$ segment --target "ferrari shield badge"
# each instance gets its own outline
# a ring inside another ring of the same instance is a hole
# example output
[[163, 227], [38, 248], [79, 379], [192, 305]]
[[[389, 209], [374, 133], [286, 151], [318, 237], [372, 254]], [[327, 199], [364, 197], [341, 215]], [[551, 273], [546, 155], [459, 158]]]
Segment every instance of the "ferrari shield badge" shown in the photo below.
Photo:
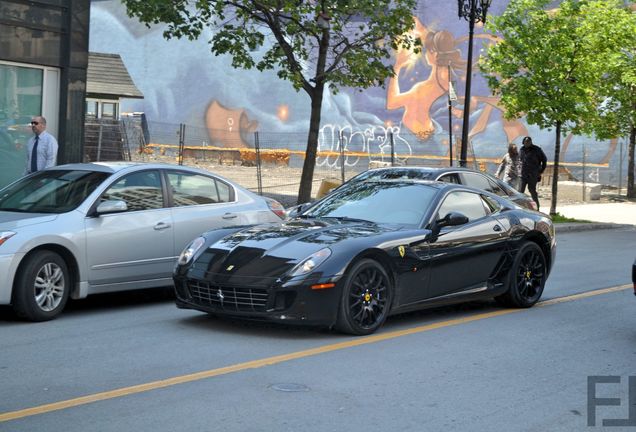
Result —
[[405, 247], [401, 245], [398, 247], [398, 251], [401, 258], [404, 258], [405, 254]]

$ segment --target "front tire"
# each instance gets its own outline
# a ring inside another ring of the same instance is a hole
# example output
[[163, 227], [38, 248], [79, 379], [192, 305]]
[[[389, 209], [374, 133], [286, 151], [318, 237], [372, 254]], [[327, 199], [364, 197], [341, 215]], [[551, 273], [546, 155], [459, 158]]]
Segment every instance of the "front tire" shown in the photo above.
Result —
[[27, 257], [25, 263], [20, 269], [14, 286], [13, 307], [17, 315], [30, 321], [44, 321], [53, 319], [63, 310], [68, 300], [71, 282], [66, 263], [58, 254], [50, 251], [39, 251]]
[[507, 292], [495, 299], [503, 305], [512, 307], [525, 308], [531, 307], [539, 301], [543, 291], [547, 276], [547, 268], [545, 258], [541, 249], [536, 243], [529, 242], [522, 245], [515, 258], [510, 272], [508, 278], [508, 288]]
[[393, 292], [390, 279], [384, 268], [376, 261], [369, 259], [363, 259], [354, 264], [348, 272], [343, 285], [342, 299], [341, 299], [336, 327], [340, 332], [356, 335], [367, 335], [376, 331], [386, 320], [391, 305]]

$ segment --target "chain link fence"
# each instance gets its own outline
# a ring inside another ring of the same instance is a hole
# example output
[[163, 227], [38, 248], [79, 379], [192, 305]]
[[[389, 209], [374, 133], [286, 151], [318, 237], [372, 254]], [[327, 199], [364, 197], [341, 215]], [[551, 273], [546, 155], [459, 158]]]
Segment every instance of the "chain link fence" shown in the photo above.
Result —
[[[148, 121], [141, 113], [122, 117], [118, 125], [102, 123], [87, 129], [85, 160], [127, 160], [156, 161], [197, 166], [227, 178], [259, 194], [274, 197], [287, 206], [295, 204], [300, 182], [307, 140], [307, 133], [257, 132], [229, 126], [224, 130]], [[320, 130], [317, 157], [313, 175], [312, 196], [316, 197], [363, 171], [378, 166], [414, 165], [441, 166], [458, 165], [459, 141], [456, 136], [443, 139], [417, 136], [394, 127], [379, 127], [362, 130], [324, 126]], [[584, 189], [586, 183], [600, 183], [615, 190], [617, 196], [625, 193], [627, 172], [627, 141], [623, 139], [612, 142], [609, 150], [572, 142], [566, 138], [563, 146], [568, 150], [565, 160], [561, 162], [560, 179], [579, 181]], [[503, 143], [499, 146], [490, 146], [489, 151], [468, 145], [468, 167], [494, 173], [508, 144]], [[548, 186], [552, 176], [548, 175], [544, 177], [544, 186]], [[453, 149], [448, 145], [452, 137]], [[106, 137], [115, 137], [110, 142]]]

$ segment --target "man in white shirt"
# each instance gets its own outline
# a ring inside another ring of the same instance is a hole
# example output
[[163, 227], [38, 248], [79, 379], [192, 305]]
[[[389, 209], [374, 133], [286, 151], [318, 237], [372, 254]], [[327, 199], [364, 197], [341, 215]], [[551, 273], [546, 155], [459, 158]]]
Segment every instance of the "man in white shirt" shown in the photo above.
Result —
[[58, 148], [58, 144], [56, 140], [50, 133], [46, 132], [46, 119], [41, 116], [34, 116], [31, 121], [31, 126], [34, 136], [29, 141], [27, 145], [27, 158], [25, 170], [25, 175], [49, 167], [56, 165]]

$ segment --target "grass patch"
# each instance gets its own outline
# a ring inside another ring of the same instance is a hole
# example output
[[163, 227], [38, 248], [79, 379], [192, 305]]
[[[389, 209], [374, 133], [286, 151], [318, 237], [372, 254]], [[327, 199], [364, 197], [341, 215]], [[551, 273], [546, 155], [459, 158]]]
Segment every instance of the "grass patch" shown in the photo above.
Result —
[[553, 223], [591, 223], [591, 221], [586, 220], [582, 220], [571, 218], [566, 217], [560, 214], [561, 213], [557, 213], [554, 215], [550, 215], [551, 219], [552, 219]]

